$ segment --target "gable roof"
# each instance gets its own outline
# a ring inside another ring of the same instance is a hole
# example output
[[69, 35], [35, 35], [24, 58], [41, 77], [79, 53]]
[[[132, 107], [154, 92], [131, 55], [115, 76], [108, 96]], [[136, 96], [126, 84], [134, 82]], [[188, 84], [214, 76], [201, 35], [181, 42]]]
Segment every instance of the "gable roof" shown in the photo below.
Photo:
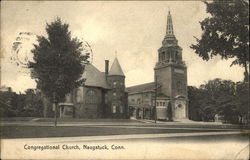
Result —
[[147, 83], [139, 85], [128, 87], [126, 88], [129, 94], [130, 93], [143, 92], [150, 91], [154, 91], [155, 87], [155, 83], [153, 82], [149, 82], [151, 83]]
[[117, 58], [116, 57], [110, 69], [109, 74], [110, 75], [114, 75], [125, 76], [123, 72], [121, 67]]
[[89, 86], [105, 88], [106, 89], [110, 88], [108, 84], [107, 83], [105, 73], [99, 71], [96, 67], [91, 64], [87, 64], [86, 66], [85, 64], [85, 69], [83, 74], [82, 77], [82, 78], [86, 79], [85, 83], [84, 84], [85, 86]]

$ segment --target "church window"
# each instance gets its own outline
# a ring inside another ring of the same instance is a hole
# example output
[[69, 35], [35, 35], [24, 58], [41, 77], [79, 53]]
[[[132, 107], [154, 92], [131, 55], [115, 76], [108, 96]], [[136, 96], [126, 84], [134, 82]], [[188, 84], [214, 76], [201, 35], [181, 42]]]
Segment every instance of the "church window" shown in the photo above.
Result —
[[72, 94], [70, 93], [65, 96], [65, 101], [68, 102], [72, 102]]
[[160, 102], [160, 106], [162, 106], [162, 102]]
[[116, 105], [113, 105], [112, 108], [112, 113], [116, 113]]
[[131, 101], [134, 105], [135, 102], [135, 99], [131, 99]]
[[162, 52], [162, 61], [166, 60], [165, 59], [165, 52]]
[[82, 88], [78, 88], [76, 91], [76, 102], [79, 103], [81, 102], [83, 97], [82, 93], [83, 93], [81, 89]]
[[177, 60], [178, 56], [178, 51], [177, 50], [175, 55]]
[[123, 113], [123, 106], [120, 106], [120, 113]]
[[139, 104], [141, 104], [141, 99], [139, 97], [137, 100], [138, 105]]
[[113, 82], [113, 87], [116, 87], [117, 83], [118, 82]]
[[156, 106], [159, 106], [159, 102], [156, 102]]
[[163, 106], [165, 106], [165, 102], [163, 102]]
[[96, 92], [94, 90], [90, 90], [87, 92], [87, 96], [86, 103], [92, 104], [97, 103], [97, 99]]
[[105, 94], [105, 104], [108, 104], [108, 96], [109, 95]]
[[166, 56], [166, 60], [169, 60], [169, 52], [167, 52]]

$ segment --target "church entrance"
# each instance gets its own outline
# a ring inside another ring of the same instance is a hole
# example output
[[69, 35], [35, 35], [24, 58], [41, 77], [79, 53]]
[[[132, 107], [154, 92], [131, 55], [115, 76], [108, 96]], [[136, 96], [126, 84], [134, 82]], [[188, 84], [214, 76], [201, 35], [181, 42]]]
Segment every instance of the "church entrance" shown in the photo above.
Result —
[[174, 118], [178, 120], [179, 119], [185, 119], [186, 117], [186, 108], [185, 110], [186, 106], [186, 101], [184, 100], [176, 100], [175, 103], [175, 114]]

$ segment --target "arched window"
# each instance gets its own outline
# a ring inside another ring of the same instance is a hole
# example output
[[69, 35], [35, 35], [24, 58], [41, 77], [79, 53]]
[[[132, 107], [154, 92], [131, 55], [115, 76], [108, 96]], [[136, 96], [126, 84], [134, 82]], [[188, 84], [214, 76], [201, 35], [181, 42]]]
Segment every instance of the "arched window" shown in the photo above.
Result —
[[114, 81], [113, 83], [113, 87], [114, 89], [117, 85], [117, 82]]
[[97, 99], [96, 92], [94, 90], [90, 90], [87, 92], [87, 96], [86, 103], [93, 104], [97, 103]]
[[123, 113], [123, 106], [121, 104], [120, 109], [120, 113]]
[[78, 103], [82, 102], [83, 94], [82, 93], [82, 89], [80, 88], [79, 87], [76, 91], [76, 102]]
[[112, 113], [116, 113], [116, 105], [112, 105]]
[[176, 61], [179, 61], [179, 55], [178, 51], [176, 51], [175, 56]]
[[72, 102], [72, 94], [70, 93], [66, 95], [65, 98], [65, 102], [69, 102], [67, 103]]
[[105, 94], [105, 104], [108, 104], [108, 94]]
[[170, 57], [169, 54], [169, 52], [167, 52], [166, 55], [166, 60], [168, 61]]
[[162, 61], [166, 60], [165, 59], [165, 52], [162, 52]]

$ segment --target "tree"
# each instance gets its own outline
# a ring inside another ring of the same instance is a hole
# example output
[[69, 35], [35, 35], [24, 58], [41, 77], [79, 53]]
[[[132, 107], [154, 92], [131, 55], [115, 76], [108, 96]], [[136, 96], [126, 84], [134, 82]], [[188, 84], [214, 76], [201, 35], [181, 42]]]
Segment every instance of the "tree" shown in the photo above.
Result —
[[235, 93], [235, 97], [234, 102], [235, 100], [235, 105], [237, 108], [240, 118], [240, 123], [246, 123], [248, 122], [250, 117], [249, 117], [250, 112], [249, 107], [249, 83], [245, 82], [237, 82], [236, 85]]
[[14, 106], [13, 108], [13, 103], [15, 99], [16, 101], [15, 96], [16, 96], [15, 92], [12, 92], [11, 88], [6, 91], [0, 91], [0, 116], [3, 117], [8, 117], [15, 116], [17, 115], [17, 111], [16, 110]]
[[[69, 25], [62, 23], [60, 18], [58, 18], [53, 22], [46, 26], [47, 37], [41, 36], [37, 36], [38, 44], [33, 46], [36, 47], [32, 50], [34, 62], [29, 62], [29, 68], [31, 68], [31, 77], [35, 79], [37, 84], [37, 88], [41, 90], [49, 99], [54, 101], [55, 105], [55, 117], [56, 115], [56, 107], [59, 101], [63, 101], [67, 93], [70, 93], [71, 90], [80, 85], [84, 81], [80, 78], [84, 71], [84, 64], [88, 63], [88, 55], [82, 55], [81, 53], [82, 49], [83, 51], [82, 44], [77, 38], [71, 38], [71, 34], [69, 30]], [[56, 126], [56, 120], [55, 123]]]
[[202, 120], [201, 109], [202, 104], [206, 103], [207, 97], [205, 90], [203, 90], [199, 88], [192, 86], [188, 86], [188, 92], [189, 106], [188, 104], [189, 112], [189, 119], [192, 120], [196, 121], [200, 121]]
[[235, 113], [234, 97], [235, 87], [235, 83], [230, 80], [224, 80], [220, 79], [216, 78], [218, 79], [211, 80], [207, 82], [204, 86], [204, 89], [207, 90], [207, 91], [209, 95], [208, 99], [209, 101], [209, 105], [205, 108], [205, 112], [209, 111], [207, 112], [209, 113], [205, 113], [206, 115], [210, 115], [211, 119], [213, 114], [213, 116], [216, 114], [222, 116], [225, 122], [233, 123], [233, 119], [232, 118], [238, 117], [238, 115], [236, 111]]
[[25, 94], [25, 104], [23, 114], [25, 116], [38, 117], [42, 117], [43, 111], [43, 105], [41, 93], [37, 90], [31, 89], [27, 89], [25, 92], [26, 96]]
[[9, 86], [10, 89], [6, 90], [8, 91], [0, 91], [0, 115], [4, 117], [9, 117], [22, 116], [22, 112], [25, 105], [25, 94], [20, 94], [22, 93], [17, 94], [11, 90], [11, 89]]
[[211, 17], [207, 17], [201, 22], [200, 22], [203, 33], [200, 39], [196, 38], [197, 43], [190, 46], [195, 52], [197, 54], [205, 60], [210, 60], [213, 56], [220, 55], [222, 59], [235, 58], [231, 65], [239, 65], [244, 67], [245, 71], [245, 81], [249, 81], [248, 65], [249, 67], [249, 2], [246, 0], [236, 0], [228, 1], [214, 0], [211, 2], [205, 2], [207, 8], [207, 12], [211, 14]]
[[239, 117], [246, 118], [247, 114], [248, 98], [248, 88], [245, 83], [238, 82], [237, 84], [229, 80], [224, 80], [216, 78], [218, 79], [211, 80], [206, 83], [201, 85], [199, 88], [193, 87], [188, 86], [189, 106], [189, 118], [193, 120], [213, 121], [216, 114], [221, 116], [226, 123], [239, 123]]

